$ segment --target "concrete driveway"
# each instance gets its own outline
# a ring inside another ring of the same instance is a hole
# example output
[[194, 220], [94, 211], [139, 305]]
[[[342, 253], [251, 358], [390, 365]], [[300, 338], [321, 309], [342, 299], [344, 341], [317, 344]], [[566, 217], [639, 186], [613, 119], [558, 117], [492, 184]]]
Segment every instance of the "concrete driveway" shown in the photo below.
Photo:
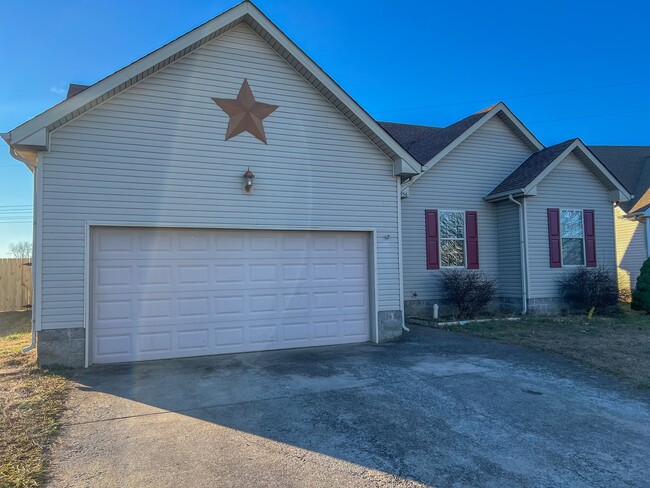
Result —
[[78, 373], [62, 437], [54, 449], [51, 486], [82, 487], [276, 487], [406, 486], [467, 487], [548, 486], [594, 487], [647, 486], [650, 475], [650, 395], [560, 359], [520, 348], [429, 329], [415, 329], [401, 342], [379, 346], [370, 344], [187, 359], [93, 368]]

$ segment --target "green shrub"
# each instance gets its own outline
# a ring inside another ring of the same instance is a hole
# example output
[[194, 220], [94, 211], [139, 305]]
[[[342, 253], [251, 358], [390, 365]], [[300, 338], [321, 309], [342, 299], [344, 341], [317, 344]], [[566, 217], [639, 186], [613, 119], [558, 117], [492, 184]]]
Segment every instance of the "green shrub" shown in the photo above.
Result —
[[635, 289], [632, 293], [632, 301], [631, 306], [633, 310], [650, 312], [650, 258], [645, 260], [645, 261], [641, 269], [640, 275], [637, 279]]
[[608, 311], [616, 308], [619, 298], [618, 286], [616, 276], [614, 272], [605, 267], [589, 268], [581, 267], [574, 270], [566, 272], [558, 281], [559, 288], [563, 296], [571, 306], [585, 311], [589, 311], [593, 308], [598, 311]]
[[485, 309], [495, 296], [497, 289], [496, 283], [482, 272], [462, 269], [449, 269], [443, 271], [441, 281], [446, 296], [455, 308], [456, 317], [460, 319], [472, 319]]

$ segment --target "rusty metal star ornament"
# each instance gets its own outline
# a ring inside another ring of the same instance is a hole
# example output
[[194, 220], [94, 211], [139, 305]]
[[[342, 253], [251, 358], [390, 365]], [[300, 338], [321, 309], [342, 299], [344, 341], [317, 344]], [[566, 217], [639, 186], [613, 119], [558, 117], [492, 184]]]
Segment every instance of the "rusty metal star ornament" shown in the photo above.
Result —
[[229, 117], [229, 123], [226, 133], [225, 140], [228, 140], [244, 132], [248, 132], [267, 145], [267, 141], [262, 120], [267, 117], [280, 106], [263, 103], [256, 101], [247, 79], [244, 79], [236, 99], [211, 98]]

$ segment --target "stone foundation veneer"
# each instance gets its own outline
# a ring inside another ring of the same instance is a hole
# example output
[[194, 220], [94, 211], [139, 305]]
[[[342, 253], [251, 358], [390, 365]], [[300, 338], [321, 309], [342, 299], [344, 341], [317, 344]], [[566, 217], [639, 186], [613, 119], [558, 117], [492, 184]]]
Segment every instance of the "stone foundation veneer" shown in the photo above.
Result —
[[532, 298], [528, 300], [528, 311], [533, 314], [555, 314], [559, 313], [564, 309], [569, 309], [571, 308], [563, 298], [557, 297], [550, 297], [546, 298]]
[[62, 366], [76, 368], [84, 367], [85, 363], [85, 329], [81, 328], [65, 328], [63, 329], [52, 329], [42, 330], [37, 333], [37, 350], [38, 364], [45, 366]]
[[[66, 328], [64, 329], [49, 329], [38, 332], [37, 342], [38, 364], [45, 366], [62, 366], [76, 368], [85, 367], [85, 328]], [[385, 342], [399, 338], [402, 333], [402, 311], [398, 310], [380, 311], [378, 315], [379, 342]]]
[[384, 342], [396, 339], [400, 337], [402, 333], [402, 310], [393, 310], [391, 311], [378, 311], [378, 331], [379, 333], [378, 342]]
[[[440, 299], [430, 299], [426, 300], [408, 300], [404, 302], [404, 312], [406, 317], [416, 317], [426, 319], [433, 319], [433, 307], [436, 302], [439, 306], [439, 317], [448, 317], [452, 315], [453, 311], [448, 300]], [[528, 300], [528, 312], [532, 314], [555, 314], [559, 313], [564, 309], [572, 308], [562, 298], [556, 297], [550, 297], [548, 298], [536, 298]], [[522, 309], [522, 299], [514, 297], [502, 297], [495, 300], [491, 311], [498, 311], [505, 313], [520, 314]]]

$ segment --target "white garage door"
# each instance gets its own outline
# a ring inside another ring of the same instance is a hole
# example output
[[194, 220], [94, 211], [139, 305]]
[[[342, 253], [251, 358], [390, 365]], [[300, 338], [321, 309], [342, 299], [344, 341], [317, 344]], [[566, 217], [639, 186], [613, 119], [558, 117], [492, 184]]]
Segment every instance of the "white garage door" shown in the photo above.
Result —
[[369, 340], [369, 296], [368, 235], [364, 233], [162, 229], [94, 228], [92, 232], [92, 363], [119, 362], [360, 342]]

